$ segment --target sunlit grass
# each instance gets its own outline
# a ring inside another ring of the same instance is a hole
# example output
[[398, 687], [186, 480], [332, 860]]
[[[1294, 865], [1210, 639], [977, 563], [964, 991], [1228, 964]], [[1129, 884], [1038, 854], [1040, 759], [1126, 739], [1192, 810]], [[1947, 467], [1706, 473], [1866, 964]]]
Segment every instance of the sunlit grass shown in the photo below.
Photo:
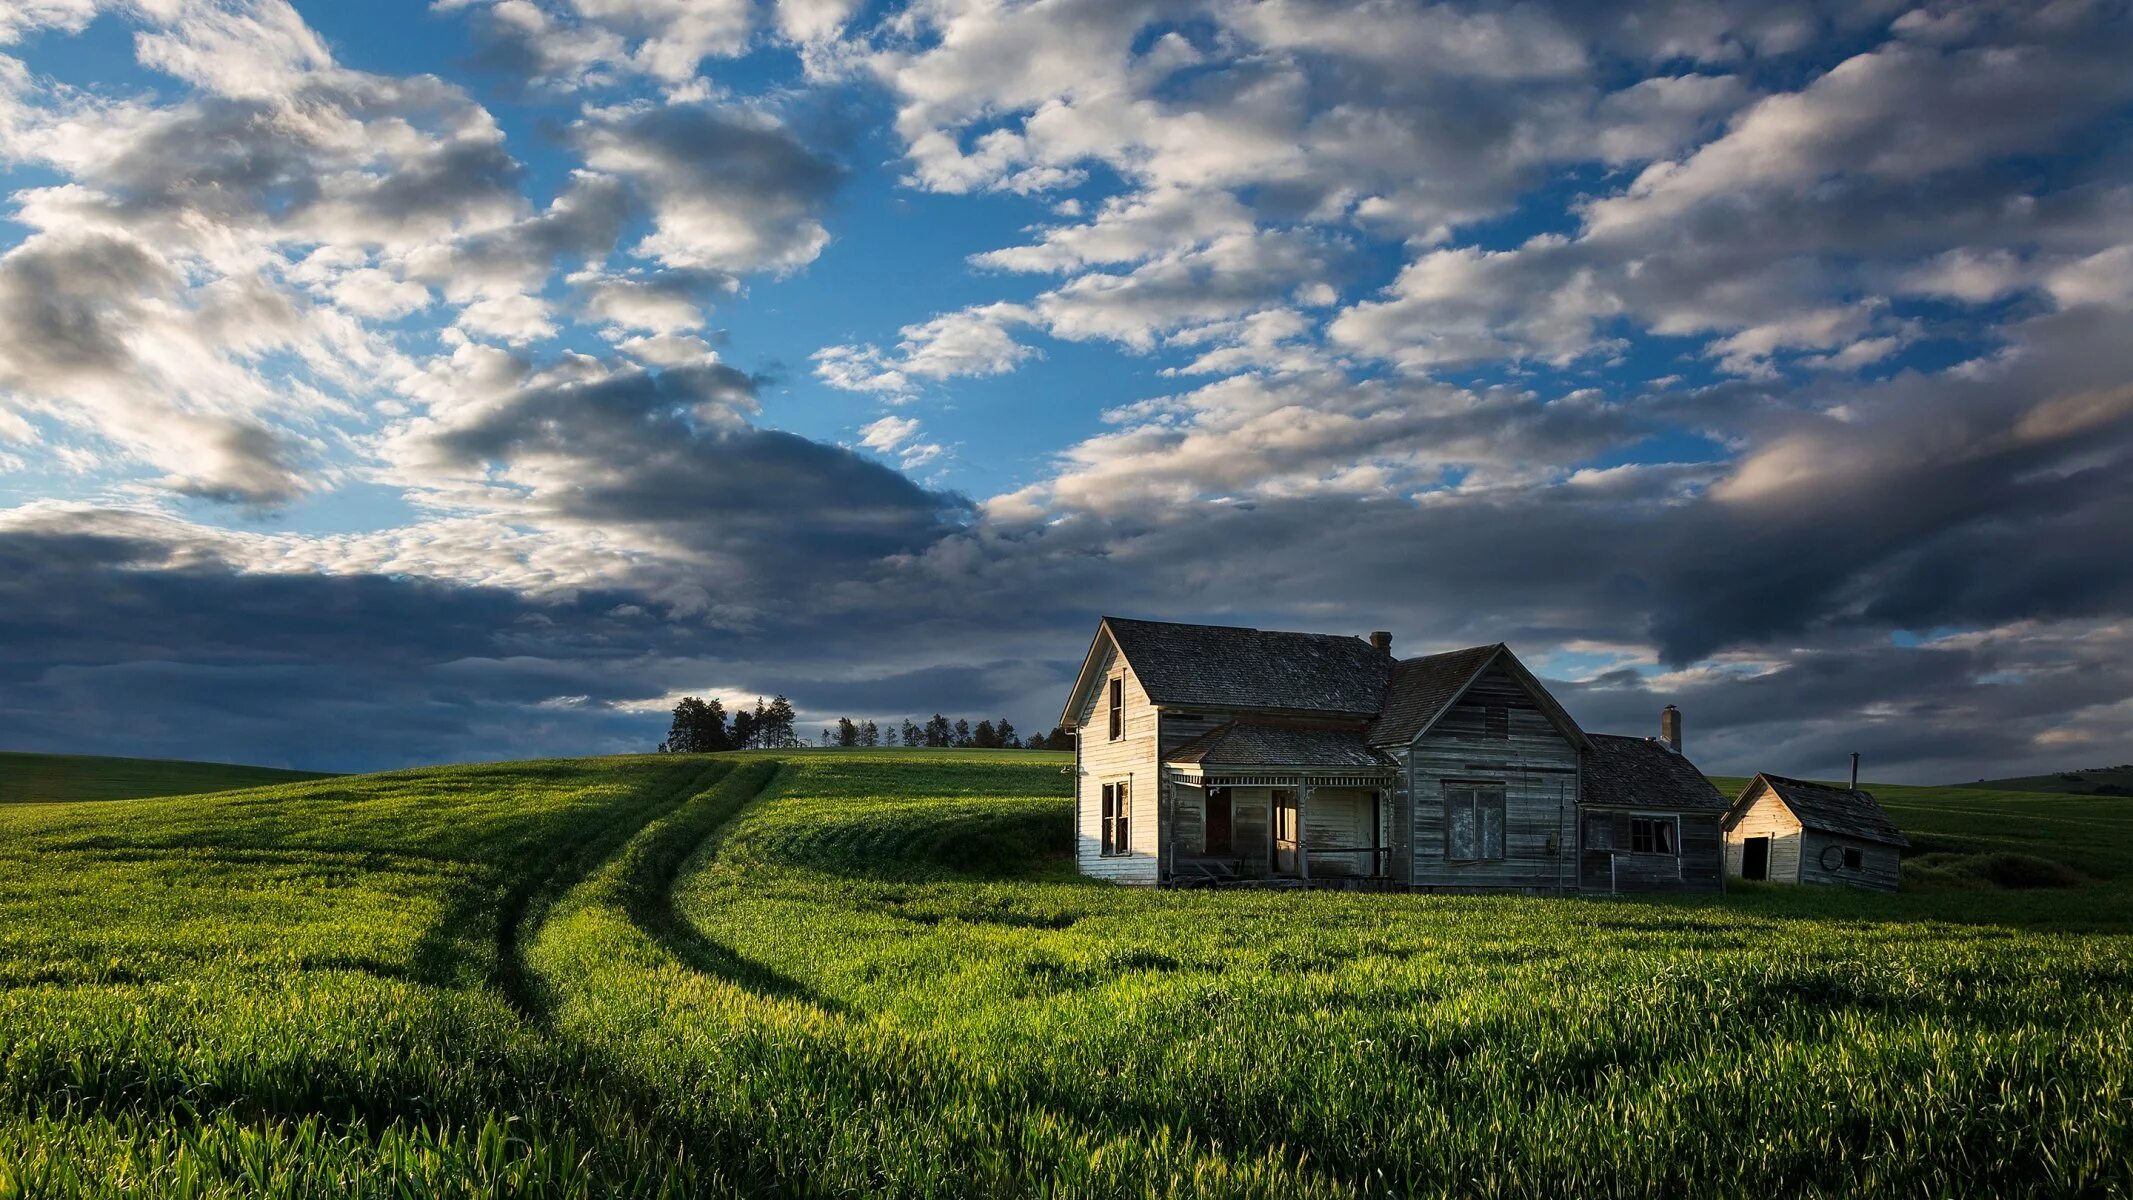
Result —
[[1078, 880], [1069, 866], [1066, 756], [883, 750], [506, 764], [350, 778], [186, 799], [0, 810], [0, 1195], [1030, 1195], [2111, 1194], [2133, 1186], [2122, 1147], [2133, 1134], [2133, 948], [2125, 807], [1979, 794], [1881, 793], [1906, 828], [1946, 852], [2026, 847], [2082, 870], [2076, 889], [1881, 895], [1763, 887], [1666, 902], [1128, 890]]

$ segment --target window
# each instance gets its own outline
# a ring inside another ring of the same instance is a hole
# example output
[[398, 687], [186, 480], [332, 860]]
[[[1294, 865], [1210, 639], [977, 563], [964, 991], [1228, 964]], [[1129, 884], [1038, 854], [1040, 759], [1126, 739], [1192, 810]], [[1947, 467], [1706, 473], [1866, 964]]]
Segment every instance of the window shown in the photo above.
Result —
[[1843, 864], [1846, 869], [1855, 870], [1861, 869], [1863, 862], [1863, 856], [1861, 850], [1854, 848], [1846, 848], [1843, 852]]
[[1509, 738], [1509, 707], [1498, 705], [1491, 705], [1484, 708], [1483, 737], [1490, 739], [1504, 740]]
[[1120, 740], [1124, 735], [1124, 705], [1123, 680], [1122, 676], [1112, 678], [1109, 682], [1108, 702], [1109, 740]]
[[1597, 850], [1612, 850], [1614, 846], [1614, 817], [1612, 813], [1598, 812], [1587, 815], [1585, 823], [1585, 848]]
[[1500, 860], [1505, 857], [1505, 832], [1506, 798], [1504, 785], [1495, 783], [1446, 783], [1445, 791], [1446, 858], [1457, 861]]
[[1632, 815], [1631, 820], [1631, 853], [1679, 855], [1678, 831], [1678, 818], [1671, 815]]
[[1102, 854], [1106, 856], [1130, 854], [1130, 807], [1129, 784], [1122, 781], [1102, 785]]

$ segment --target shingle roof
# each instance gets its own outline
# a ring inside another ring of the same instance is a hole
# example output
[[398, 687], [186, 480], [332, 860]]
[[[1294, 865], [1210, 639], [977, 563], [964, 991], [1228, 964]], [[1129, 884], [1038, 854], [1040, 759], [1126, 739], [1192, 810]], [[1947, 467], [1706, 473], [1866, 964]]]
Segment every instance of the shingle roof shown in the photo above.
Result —
[[1205, 766], [1281, 766], [1347, 770], [1390, 769], [1389, 761], [1372, 751], [1364, 741], [1360, 730], [1308, 728], [1233, 721], [1223, 724], [1183, 745], [1164, 758], [1168, 763], [1196, 763]]
[[1376, 713], [1392, 664], [1391, 658], [1357, 637], [1104, 618], [1153, 704], [1248, 708], [1363, 715]]
[[1591, 746], [1583, 756], [1582, 801], [1588, 806], [1720, 812], [1729, 806], [1725, 798], [1687, 758], [1650, 739], [1622, 735], [1588, 734]]
[[1393, 664], [1377, 718], [1366, 733], [1372, 745], [1406, 744], [1454, 700], [1501, 645], [1491, 644], [1409, 659]]
[[1869, 792], [1826, 785], [1763, 773], [1756, 779], [1768, 784], [1804, 827], [1822, 832], [1904, 847], [1910, 844]]

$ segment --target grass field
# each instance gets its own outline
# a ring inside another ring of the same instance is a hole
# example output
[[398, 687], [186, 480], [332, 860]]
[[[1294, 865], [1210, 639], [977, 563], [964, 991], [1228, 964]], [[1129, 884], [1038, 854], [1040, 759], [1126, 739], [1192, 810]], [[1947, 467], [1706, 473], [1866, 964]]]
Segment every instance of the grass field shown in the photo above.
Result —
[[322, 773], [204, 762], [45, 754], [0, 751], [0, 803], [109, 800], [205, 793], [323, 778]]
[[2094, 768], [2043, 775], [1979, 781], [1961, 786], [1993, 790], [2081, 794], [2086, 795], [2133, 796], [2133, 763], [2118, 766]]
[[1762, 887], [1677, 902], [1134, 891], [1081, 882], [1067, 868], [1064, 757], [986, 752], [844, 752], [507, 764], [335, 779], [208, 797], [0, 809], [0, 1195], [1419, 1195], [2126, 1194], [2133, 1171], [2133, 801], [1888, 787], [1876, 793], [1931, 854], [2044, 856], [2078, 872], [2071, 888], [1918, 890], [1891, 896]]

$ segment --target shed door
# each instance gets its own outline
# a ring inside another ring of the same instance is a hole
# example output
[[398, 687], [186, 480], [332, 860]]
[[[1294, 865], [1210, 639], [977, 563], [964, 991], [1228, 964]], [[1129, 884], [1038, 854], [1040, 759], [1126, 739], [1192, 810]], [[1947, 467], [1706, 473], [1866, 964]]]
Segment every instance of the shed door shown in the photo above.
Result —
[[1767, 880], [1771, 841], [1767, 835], [1745, 838], [1743, 845], [1742, 876], [1745, 880], [1758, 881]]

